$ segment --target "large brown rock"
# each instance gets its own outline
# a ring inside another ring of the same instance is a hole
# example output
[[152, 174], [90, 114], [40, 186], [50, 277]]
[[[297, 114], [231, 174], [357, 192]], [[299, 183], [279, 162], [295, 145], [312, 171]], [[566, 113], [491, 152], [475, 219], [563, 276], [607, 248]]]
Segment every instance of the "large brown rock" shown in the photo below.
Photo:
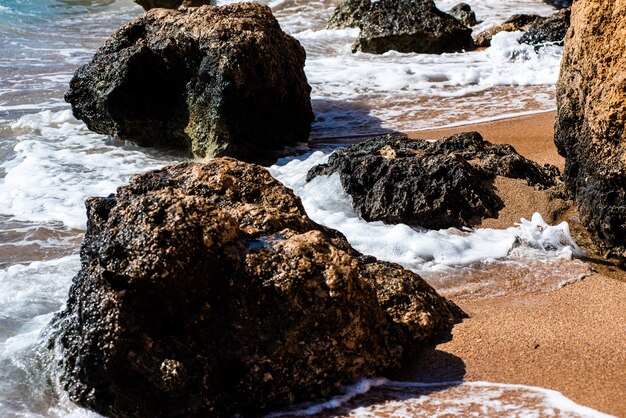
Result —
[[440, 296], [417, 275], [394, 264], [381, 262], [356, 252], [339, 232], [321, 226], [308, 219], [299, 199], [261, 167], [229, 159], [215, 159], [205, 163], [186, 163], [140, 175], [110, 197], [88, 199], [88, 227], [81, 252], [82, 268], [73, 281], [67, 306], [52, 322], [57, 334], [51, 342], [52, 349], [61, 352], [61, 381], [73, 401], [111, 417], [215, 417], [249, 414], [295, 401], [332, 393], [339, 385], [396, 368], [409, 351], [438, 334], [446, 333], [463, 314], [455, 305]]
[[278, 148], [301, 141], [307, 141], [313, 116], [310, 101], [310, 89], [304, 73], [305, 51], [297, 41], [283, 32], [268, 7], [253, 3], [241, 3], [221, 7], [209, 6], [177, 10], [153, 9], [116, 31], [97, 52], [91, 62], [77, 70], [65, 99], [71, 103], [74, 115], [85, 122], [91, 130], [147, 146], [158, 145], [190, 149], [195, 156], [231, 156], [250, 161], [261, 161]]
[[575, 192], [583, 222], [591, 232], [599, 248], [622, 257], [626, 258], [626, 42], [626, 6], [625, 2], [578, 0], [572, 6], [571, 27], [566, 36], [560, 76], [557, 86], [557, 120], [555, 126], [555, 141], [560, 154], [566, 158], [565, 179], [570, 188]]

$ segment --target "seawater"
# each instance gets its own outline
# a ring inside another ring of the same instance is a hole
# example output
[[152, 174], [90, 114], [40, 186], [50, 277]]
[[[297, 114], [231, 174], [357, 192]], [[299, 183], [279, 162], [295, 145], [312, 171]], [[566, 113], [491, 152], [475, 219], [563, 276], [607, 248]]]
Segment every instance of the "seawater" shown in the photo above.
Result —
[[[129, 0], [0, 0], [0, 417], [75, 417], [96, 416], [72, 404], [55, 383], [54, 364], [46, 355], [44, 329], [53, 314], [63, 307], [71, 280], [81, 266], [78, 254], [86, 223], [84, 200], [87, 196], [111, 194], [132, 175], [186, 159], [184, 155], [144, 148], [89, 132], [82, 123], [74, 119], [63, 97], [75, 68], [89, 60], [96, 49], [113, 30], [142, 13], [142, 9]], [[538, 51], [516, 43], [516, 33], [497, 35], [491, 48], [480, 52], [434, 55], [388, 53], [381, 56], [350, 53], [350, 46], [357, 34], [356, 30], [328, 31], [323, 28], [337, 1], [276, 0], [269, 2], [284, 29], [300, 40], [307, 52], [306, 74], [312, 87], [313, 106], [316, 113], [312, 136], [322, 138], [424, 128], [552, 109], [561, 48], [552, 46]], [[476, 277], [477, 266], [549, 266], [566, 265], [577, 250], [564, 225], [549, 228], [537, 217], [504, 231], [424, 231], [403, 225], [393, 226], [363, 222], [356, 217], [336, 178], [321, 178], [309, 186], [302, 181], [306, 168], [327, 158], [328, 152], [277, 162], [270, 172], [301, 195], [312, 218], [343, 231], [353, 244], [363, 252], [400, 263], [423, 274], [444, 292], [467, 294], [466, 277]], [[550, 13], [554, 10], [537, 0], [483, 0], [473, 5], [481, 22], [477, 31], [501, 22], [514, 13]], [[471, 285], [476, 295], [490, 296], [503, 290], [485, 278]], [[512, 400], [503, 411], [519, 411], [523, 404]], [[528, 291], [534, 291], [536, 282], [524, 276]], [[548, 403], [545, 392], [530, 388], [531, 392]], [[569, 271], [561, 275], [565, 282], [579, 277]], [[449, 9], [456, 1], [438, 1], [440, 8]], [[467, 394], [451, 393], [448, 399], [469, 399]], [[559, 279], [538, 287], [544, 290], [559, 285]], [[493, 401], [482, 397], [483, 407]], [[581, 415], [594, 415], [583, 407]]]

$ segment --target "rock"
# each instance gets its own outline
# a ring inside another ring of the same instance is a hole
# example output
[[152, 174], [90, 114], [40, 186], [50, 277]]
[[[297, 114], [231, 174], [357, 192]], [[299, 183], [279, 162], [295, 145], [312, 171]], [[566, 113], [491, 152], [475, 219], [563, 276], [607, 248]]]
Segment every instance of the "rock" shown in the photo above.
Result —
[[364, 0], [349, 0], [341, 3], [336, 7], [327, 25], [327, 29], [361, 28], [363, 14], [368, 12], [371, 7], [371, 2]]
[[458, 19], [462, 23], [466, 26], [471, 27], [479, 23], [477, 19], [474, 11], [472, 11], [470, 5], [463, 3], [459, 3], [452, 8], [448, 13]]
[[557, 120], [555, 126], [555, 141], [559, 152], [566, 160], [564, 179], [576, 196], [583, 224], [588, 228], [598, 249], [626, 259], [626, 71], [626, 6], [619, 2], [598, 2], [586, 0], [577, 0], [572, 7], [572, 23], [566, 37], [560, 75], [557, 87]]
[[573, 3], [573, 0], [544, 0], [544, 3], [546, 3], [551, 5], [558, 9], [561, 9], [571, 7]]
[[359, 37], [353, 46], [353, 52], [359, 51], [378, 54], [393, 50], [400, 52], [434, 53], [455, 52], [472, 49], [473, 43], [470, 30], [453, 17], [437, 9], [432, 0], [380, 0], [373, 2], [366, 0], [348, 0], [338, 6], [328, 24], [328, 28], [360, 27], [361, 31]]
[[153, 8], [160, 8], [177, 9], [182, 6], [185, 7], [197, 7], [205, 5], [215, 5], [215, 1], [207, 0], [133, 0], [138, 4], [142, 6], [145, 10], [149, 10]]
[[548, 44], [563, 45], [563, 40], [570, 24], [570, 10], [568, 7], [567, 9], [563, 9], [556, 13], [551, 15], [546, 18], [535, 22], [529, 26], [526, 32], [519, 38], [518, 42], [538, 46], [542, 46]]
[[128, 186], [119, 188], [115, 196], [87, 199], [88, 225], [81, 253], [82, 268], [74, 279], [65, 310], [56, 316], [51, 327], [57, 335], [50, 342], [50, 349], [60, 353], [60, 380], [74, 402], [110, 417], [174, 417], [203, 416], [219, 417], [253, 413], [334, 392], [338, 385], [397, 368], [405, 355], [432, 337], [449, 332], [453, 323], [464, 315], [457, 306], [441, 297], [420, 277], [395, 264], [379, 262], [354, 250], [339, 232], [318, 225], [308, 218], [299, 199], [261, 167], [226, 158], [199, 163], [185, 163], [133, 177]]
[[528, 185], [541, 189], [554, 188], [556, 193], [559, 183], [557, 167], [547, 165], [542, 167], [518, 154], [511, 145], [494, 145], [486, 141], [475, 131], [450, 136], [434, 142], [408, 139], [400, 136], [388, 135], [379, 137], [349, 148], [337, 151], [330, 156], [327, 164], [312, 167], [306, 179], [310, 181], [317, 176], [338, 173], [343, 187], [352, 198], [354, 207], [361, 217], [368, 221], [382, 221], [388, 223], [402, 223], [434, 229], [477, 225], [485, 218], [495, 218], [504, 205], [493, 185], [497, 177], [525, 180]]
[[491, 40], [496, 33], [503, 32], [524, 31], [526, 30], [536, 23], [542, 22], [545, 18], [538, 15], [520, 14], [516, 14], [500, 25], [492, 27], [478, 34], [475, 40], [476, 47], [489, 47], [491, 44]]
[[84, 121], [92, 131], [131, 141], [143, 146], [157, 145], [190, 149], [195, 156], [231, 156], [250, 161], [261, 161], [273, 151], [285, 145], [307, 140], [313, 118], [310, 101], [310, 89], [303, 70], [305, 58], [305, 51], [296, 40], [283, 32], [268, 7], [253, 3], [240, 3], [221, 7], [213, 6], [177, 10], [153, 9], [116, 31], [97, 52], [91, 62], [77, 70], [65, 99], [71, 104], [75, 116]]

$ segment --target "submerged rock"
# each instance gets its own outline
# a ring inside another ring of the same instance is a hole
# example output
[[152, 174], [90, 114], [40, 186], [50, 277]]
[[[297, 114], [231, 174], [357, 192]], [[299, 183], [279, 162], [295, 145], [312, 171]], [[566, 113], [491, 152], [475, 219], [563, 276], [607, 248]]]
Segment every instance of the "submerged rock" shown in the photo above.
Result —
[[544, 3], [550, 4], [551, 5], [558, 9], [567, 8], [572, 6], [573, 2], [573, 0], [544, 0]]
[[329, 157], [328, 163], [312, 168], [307, 177], [308, 182], [317, 176], [338, 173], [343, 187], [351, 197], [356, 211], [367, 221], [382, 221], [388, 223], [404, 223], [434, 229], [477, 225], [485, 218], [495, 218], [504, 205], [493, 185], [497, 177], [525, 180], [528, 185], [541, 189], [556, 188], [560, 182], [557, 168], [547, 165], [543, 167], [521, 156], [509, 145], [495, 145], [486, 141], [475, 131], [450, 136], [437, 141], [411, 140], [404, 137], [391, 135], [382, 136], [336, 152]]
[[474, 26], [479, 23], [476, 17], [475, 13], [471, 8], [471, 6], [465, 3], [459, 3], [449, 10], [448, 13], [458, 19], [462, 23], [467, 26], [470, 27]]
[[545, 20], [545, 18], [538, 15], [530, 14], [517, 14], [512, 16], [502, 24], [489, 28], [478, 34], [475, 40], [476, 47], [490, 47], [492, 39], [496, 34], [502, 32], [525, 31], [535, 24]]
[[153, 8], [161, 8], [176, 9], [182, 6], [185, 7], [197, 7], [205, 5], [215, 5], [217, 1], [213, 0], [133, 0], [138, 4], [142, 6], [145, 10], [149, 10]]
[[457, 306], [441, 297], [421, 277], [394, 264], [381, 262], [356, 252], [339, 232], [318, 225], [308, 218], [298, 198], [260, 167], [231, 159], [214, 159], [204, 163], [186, 163], [139, 175], [109, 198], [91, 198], [87, 200], [88, 226], [81, 252], [82, 267], [72, 284], [66, 309], [52, 321], [57, 334], [50, 348], [62, 353], [59, 378], [74, 402], [108, 416], [139, 417], [231, 416], [236, 413], [247, 414], [334, 392], [341, 384], [394, 369], [412, 348], [448, 330], [463, 314]]
[[537, 21], [530, 25], [524, 34], [519, 38], [518, 42], [539, 46], [547, 44], [563, 45], [563, 40], [570, 24], [570, 16], [571, 12], [569, 7], [547, 17], [547, 18]]
[[380, 0], [373, 2], [369, 0], [348, 0], [338, 6], [328, 24], [328, 28], [360, 27], [361, 31], [359, 37], [353, 46], [353, 52], [359, 51], [378, 54], [393, 50], [400, 52], [432, 53], [457, 52], [474, 48], [471, 36], [471, 30], [462, 24], [452, 16], [439, 10], [432, 0]]
[[559, 152], [566, 160], [564, 177], [567, 184], [575, 193], [583, 223], [588, 229], [599, 249], [626, 259], [626, 70], [626, 7], [618, 2], [600, 2], [585, 0], [577, 0], [572, 7], [572, 25], [566, 37], [559, 81], [557, 85], [557, 120], [555, 126], [555, 141]]
[[253, 3], [240, 3], [219, 7], [208, 6], [179, 10], [154, 9], [121, 28], [99, 49], [90, 63], [80, 68], [72, 79], [66, 99], [71, 104], [75, 116], [84, 121], [92, 131], [117, 137], [145, 146], [159, 145], [190, 149], [195, 156], [232, 156], [246, 160], [258, 161], [280, 147], [308, 139], [313, 115], [310, 102], [310, 90], [304, 72], [305, 51], [297, 41], [283, 32], [268, 7]]

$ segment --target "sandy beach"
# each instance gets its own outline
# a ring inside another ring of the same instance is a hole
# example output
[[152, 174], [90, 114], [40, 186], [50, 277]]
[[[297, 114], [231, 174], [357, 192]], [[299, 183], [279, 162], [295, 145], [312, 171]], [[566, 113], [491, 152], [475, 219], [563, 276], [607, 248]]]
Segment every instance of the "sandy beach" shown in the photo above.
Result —
[[[595, 273], [578, 282], [562, 287], [558, 291], [456, 301], [471, 317], [454, 328], [451, 340], [419, 353], [411, 369], [399, 377], [420, 380], [448, 380], [461, 378], [467, 381], [487, 381], [538, 386], [559, 391], [576, 402], [616, 416], [626, 416], [626, 294], [626, 284], [624, 270], [595, 256], [588, 259]], [[469, 130], [478, 130], [488, 141], [511, 144], [523, 155], [540, 163], [550, 163], [562, 168], [563, 160], [557, 153], [553, 140], [554, 111], [535, 115], [445, 129], [411, 132], [410, 137], [429, 139]], [[541, 212], [547, 208], [539, 206], [533, 209]]]

